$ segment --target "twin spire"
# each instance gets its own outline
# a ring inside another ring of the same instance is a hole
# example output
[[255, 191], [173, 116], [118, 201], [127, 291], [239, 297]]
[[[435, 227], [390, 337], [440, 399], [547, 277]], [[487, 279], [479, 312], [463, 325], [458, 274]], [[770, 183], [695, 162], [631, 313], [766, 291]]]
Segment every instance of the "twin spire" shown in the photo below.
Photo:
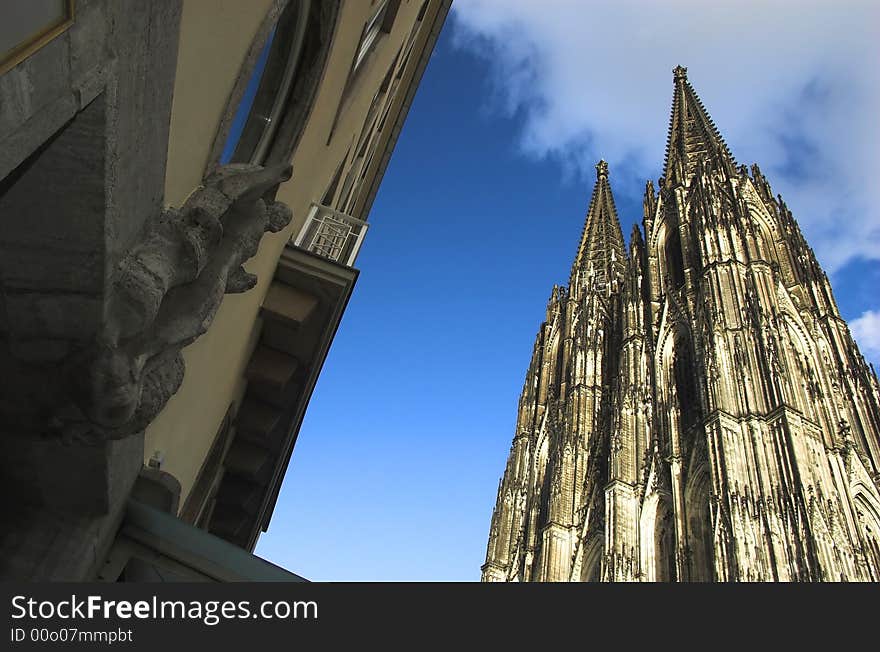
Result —
[[698, 162], [709, 165], [714, 164], [733, 174], [735, 169], [735, 162], [717, 128], [687, 78], [687, 68], [678, 65], [673, 71], [674, 77], [674, 92], [664, 167], [664, 187], [671, 187], [685, 182], [696, 170]]
[[[720, 166], [734, 174], [735, 162], [724, 141], [687, 78], [687, 68], [678, 65], [674, 70], [674, 92], [662, 185], [668, 188], [685, 182], [696, 171], [698, 164]], [[604, 287], [622, 270], [626, 257], [624, 241], [608, 179], [608, 163], [601, 159], [596, 166], [597, 176], [577, 253], [572, 269], [572, 283], [580, 275], [593, 286]]]
[[597, 177], [578, 250], [572, 270], [572, 279], [578, 272], [592, 285], [603, 288], [622, 271], [626, 258], [624, 242], [611, 189], [608, 180], [608, 163], [601, 159], [596, 166]]

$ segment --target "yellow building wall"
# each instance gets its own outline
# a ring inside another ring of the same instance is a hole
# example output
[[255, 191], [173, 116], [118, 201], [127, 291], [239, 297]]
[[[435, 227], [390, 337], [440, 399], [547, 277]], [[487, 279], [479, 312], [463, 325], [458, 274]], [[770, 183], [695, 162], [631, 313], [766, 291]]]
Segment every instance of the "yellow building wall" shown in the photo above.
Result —
[[[181, 506], [185, 502], [230, 403], [239, 398], [243, 390], [243, 372], [256, 340], [258, 312], [285, 244], [302, 227], [311, 202], [320, 200], [359, 131], [374, 96], [397, 52], [412, 31], [422, 0], [402, 0], [391, 33], [382, 37], [348, 97], [328, 145], [327, 141], [364, 25], [376, 7], [366, 0], [347, 0], [342, 3], [323, 77], [292, 162], [294, 177], [280, 188], [277, 197], [292, 208], [294, 217], [290, 226], [281, 233], [264, 235], [258, 254], [244, 265], [247, 270], [258, 275], [257, 287], [243, 294], [226, 296], [208, 332], [183, 352], [186, 365], [184, 384], [146, 431], [145, 458], [160, 450], [164, 458], [163, 468], [181, 482]], [[179, 207], [200, 180], [229, 96], [253, 38], [273, 0], [185, 0], [182, 20], [180, 50], [170, 135], [166, 202]]]
[[166, 171], [165, 202], [173, 206], [180, 206], [201, 181], [205, 166], [229, 97], [254, 38], [274, 0], [184, 0], [181, 18], [180, 36]]

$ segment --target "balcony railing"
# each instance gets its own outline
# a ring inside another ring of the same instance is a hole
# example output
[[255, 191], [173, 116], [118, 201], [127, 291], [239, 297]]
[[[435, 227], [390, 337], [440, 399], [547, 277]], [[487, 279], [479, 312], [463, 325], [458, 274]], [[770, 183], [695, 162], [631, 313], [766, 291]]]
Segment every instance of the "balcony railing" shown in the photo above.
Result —
[[294, 241], [295, 246], [352, 268], [368, 227], [366, 222], [317, 203], [313, 203], [302, 229]]

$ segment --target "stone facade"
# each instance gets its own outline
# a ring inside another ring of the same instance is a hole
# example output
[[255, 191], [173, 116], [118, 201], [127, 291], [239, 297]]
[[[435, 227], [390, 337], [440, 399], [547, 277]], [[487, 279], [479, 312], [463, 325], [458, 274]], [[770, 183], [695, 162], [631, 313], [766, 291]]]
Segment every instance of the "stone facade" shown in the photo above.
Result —
[[[452, 0], [250, 0], [241, 3], [198, 0], [77, 0], [67, 27], [0, 70], [0, 370], [0, 579], [115, 581], [296, 578], [247, 554], [267, 528], [310, 398], [358, 275], [354, 260], [366, 232], [369, 209]], [[257, 76], [260, 81], [251, 105], [243, 99]], [[246, 116], [241, 134], [232, 126], [239, 115]]]
[[643, 231], [635, 227], [626, 251], [604, 163], [597, 165], [598, 176], [568, 287], [554, 287], [535, 344], [519, 407], [516, 431], [491, 523], [483, 581], [880, 581], [880, 396], [877, 377], [860, 353], [836, 305], [830, 284], [783, 199], [774, 196], [758, 165], [738, 167], [680, 66], [674, 72], [674, 95], [664, 173], [657, 193], [648, 181], [644, 201]]

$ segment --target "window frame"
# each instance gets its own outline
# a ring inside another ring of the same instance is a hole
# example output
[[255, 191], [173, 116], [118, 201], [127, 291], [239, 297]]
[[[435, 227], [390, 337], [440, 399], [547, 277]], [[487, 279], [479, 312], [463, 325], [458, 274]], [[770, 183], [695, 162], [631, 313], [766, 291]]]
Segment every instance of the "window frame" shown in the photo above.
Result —
[[[313, 8], [313, 0], [291, 0], [275, 22], [264, 48], [268, 47], [267, 59], [260, 73], [261, 77], [228, 162], [233, 163], [241, 163], [264, 164], [273, 145], [278, 128], [283, 118], [303, 54], [310, 14]], [[273, 93], [267, 115], [258, 114], [261, 98], [265, 104], [267, 97], [261, 97], [270, 67], [278, 63], [272, 59], [275, 46], [287, 39], [289, 44], [278, 84]], [[293, 39], [277, 38], [279, 26], [286, 20], [293, 21]], [[228, 146], [228, 139], [233, 135], [230, 129], [224, 149]], [[259, 131], [255, 132], [252, 125], [260, 125]], [[246, 154], [242, 151], [243, 143], [246, 147]], [[234, 116], [239, 112], [240, 104], [236, 109]], [[256, 74], [256, 67], [249, 74]], [[292, 17], [288, 12], [295, 12]]]

